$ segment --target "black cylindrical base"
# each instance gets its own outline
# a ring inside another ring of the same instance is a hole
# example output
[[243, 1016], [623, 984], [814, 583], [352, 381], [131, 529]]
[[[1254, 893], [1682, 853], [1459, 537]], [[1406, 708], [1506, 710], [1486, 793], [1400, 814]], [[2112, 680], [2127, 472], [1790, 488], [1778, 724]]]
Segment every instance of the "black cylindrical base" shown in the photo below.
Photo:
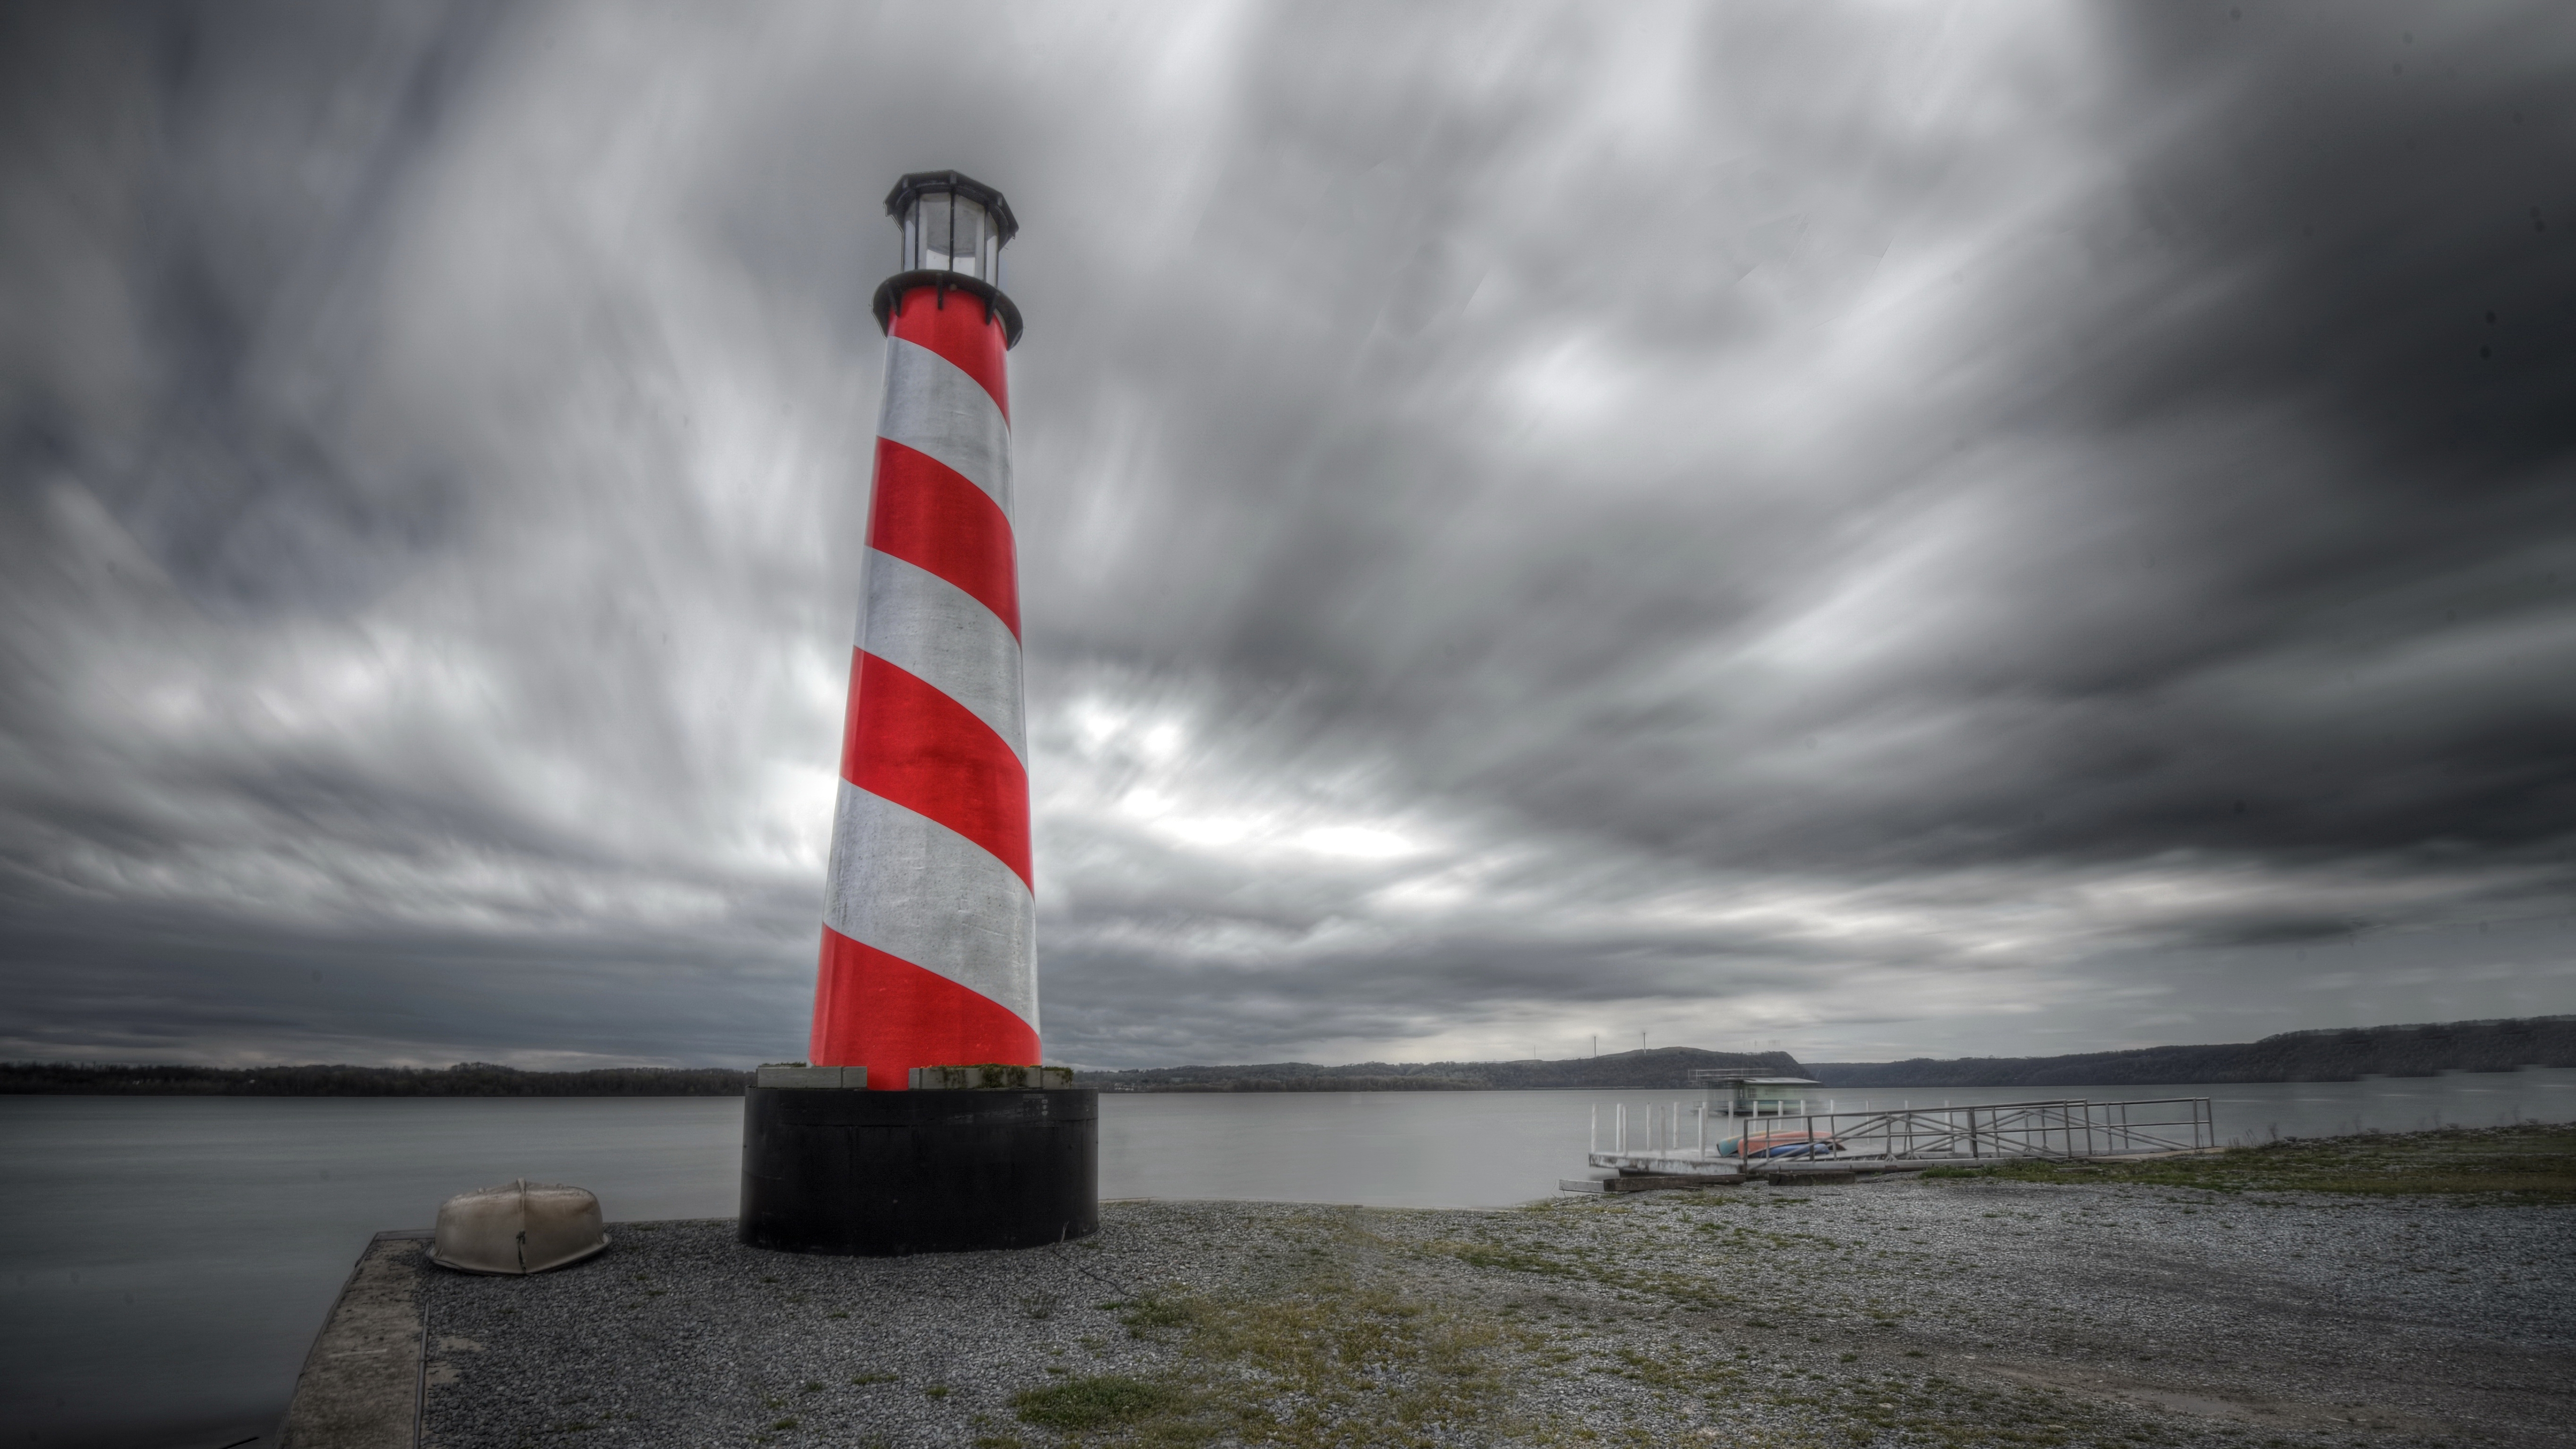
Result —
[[877, 1256], [1038, 1246], [1088, 1236], [1098, 1230], [1096, 1090], [884, 1090], [751, 1087], [746, 1093], [740, 1240], [751, 1246], [793, 1252]]

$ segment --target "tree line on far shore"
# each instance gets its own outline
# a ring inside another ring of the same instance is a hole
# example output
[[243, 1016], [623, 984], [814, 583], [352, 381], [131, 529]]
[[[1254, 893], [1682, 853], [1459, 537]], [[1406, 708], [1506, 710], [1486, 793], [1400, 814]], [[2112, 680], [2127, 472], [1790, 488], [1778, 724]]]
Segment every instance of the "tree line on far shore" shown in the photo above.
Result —
[[67, 1095], [187, 1095], [333, 1097], [481, 1097], [740, 1096], [750, 1073], [718, 1068], [612, 1068], [575, 1071], [531, 1071], [484, 1063], [465, 1063], [442, 1069], [369, 1067], [350, 1065], [297, 1065], [244, 1068], [66, 1063], [0, 1063], [0, 1094]]
[[1722, 1053], [1683, 1046], [1567, 1059], [1403, 1064], [1372, 1062], [1330, 1067], [1297, 1062], [1233, 1066], [1192, 1066], [1077, 1072], [1076, 1083], [1113, 1092], [1218, 1092], [1599, 1089], [1692, 1089], [1694, 1070], [1727, 1070], [1774, 1076], [1810, 1075], [1788, 1052]]
[[[1723, 1053], [1676, 1047], [1549, 1061], [1190, 1066], [1076, 1073], [1076, 1084], [1114, 1092], [1307, 1092], [1573, 1089], [1689, 1090], [1696, 1071], [1720, 1070], [1808, 1078], [1832, 1087], [2054, 1087], [2347, 1081], [2366, 1076], [2429, 1076], [2449, 1071], [2502, 1072], [2525, 1066], [2576, 1067], [2576, 1015], [2289, 1032], [2242, 1044], [2161, 1047], [2036, 1058], [1917, 1059], [1890, 1063], [1801, 1063], [1786, 1053]], [[750, 1072], [716, 1068], [614, 1068], [550, 1073], [473, 1062], [442, 1069], [307, 1065], [242, 1068], [66, 1063], [0, 1063], [0, 1094], [486, 1097], [739, 1096], [752, 1079]]]
[[2036, 1058], [1919, 1059], [1889, 1063], [1818, 1063], [1809, 1075], [1837, 1087], [2104, 1086], [2352, 1081], [2366, 1076], [2423, 1077], [2448, 1072], [2508, 1072], [2524, 1066], [2576, 1068], [2576, 1015], [2365, 1028], [2304, 1030], [2278, 1034], [2245, 1044], [2161, 1047]]

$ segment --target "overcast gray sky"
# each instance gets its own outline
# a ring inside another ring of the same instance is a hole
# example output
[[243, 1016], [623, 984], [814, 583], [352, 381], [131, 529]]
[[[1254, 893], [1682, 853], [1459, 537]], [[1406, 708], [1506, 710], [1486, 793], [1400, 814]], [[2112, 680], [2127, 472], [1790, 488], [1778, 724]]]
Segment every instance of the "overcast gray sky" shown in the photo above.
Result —
[[109, 1059], [748, 1063], [803, 1051], [882, 342], [866, 304], [895, 257], [880, 198], [901, 171], [958, 167], [1007, 191], [1025, 227], [1005, 265], [1029, 329], [1013, 359], [1047, 1052], [1086, 1065], [1564, 1055], [1636, 1044], [1783, 1045], [1811, 1060], [2096, 1049], [2334, 1025], [2576, 1010], [2576, 19], [2563, 5], [1339, 5], [316, 4], [10, 6], [0, 61], [0, 1057]]

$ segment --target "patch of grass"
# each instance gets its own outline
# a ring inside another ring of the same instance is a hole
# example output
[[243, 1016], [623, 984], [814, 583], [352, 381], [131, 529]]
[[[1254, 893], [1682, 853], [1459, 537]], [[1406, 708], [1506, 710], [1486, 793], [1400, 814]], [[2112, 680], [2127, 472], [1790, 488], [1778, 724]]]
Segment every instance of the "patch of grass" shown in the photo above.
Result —
[[1506, 1335], [1487, 1316], [1434, 1307], [1388, 1287], [1355, 1283], [1337, 1273], [1321, 1273], [1289, 1295], [1258, 1301], [1197, 1302], [1185, 1347], [1190, 1357], [1233, 1367], [1210, 1397], [1210, 1431], [1221, 1426], [1249, 1443], [1370, 1446], [1424, 1442], [1489, 1429], [1504, 1395], [1493, 1365]]
[[1924, 1173], [1925, 1178], [1984, 1178], [2029, 1182], [2114, 1182], [2219, 1192], [2288, 1191], [2383, 1195], [2489, 1195], [2519, 1201], [2576, 1201], [2576, 1125], [2548, 1124], [2293, 1140], [2195, 1157], [2164, 1158], [2131, 1163], [2078, 1164], [2020, 1161], [1979, 1168], [1934, 1168]]
[[1476, 1243], [1443, 1243], [1434, 1245], [1435, 1250], [1444, 1252], [1471, 1266], [1547, 1275], [1565, 1275], [1572, 1271], [1562, 1263], [1535, 1253], [1496, 1245]]
[[1168, 1385], [1122, 1376], [1108, 1375], [1083, 1378], [1022, 1391], [1012, 1397], [1011, 1404], [1020, 1419], [1033, 1425], [1065, 1432], [1093, 1431], [1129, 1424], [1139, 1419], [1167, 1411], [1179, 1405], [1186, 1395]]
[[[1221, 1294], [1166, 1289], [1119, 1304], [1129, 1331], [1171, 1345], [1172, 1370], [1152, 1378], [1071, 1379], [1030, 1390], [1012, 1400], [1024, 1421], [1081, 1435], [1081, 1443], [1176, 1449], [1222, 1442], [1272, 1449], [1378, 1449], [1448, 1442], [1562, 1442], [1554, 1438], [1532, 1439], [1511, 1412], [1502, 1369], [1513, 1345], [1538, 1348], [1542, 1335], [1504, 1325], [1488, 1305], [1448, 1304], [1409, 1280], [1409, 1265], [1452, 1254], [1457, 1245], [1386, 1239], [1357, 1226], [1355, 1216], [1335, 1213], [1300, 1220], [1278, 1246], [1296, 1267], [1259, 1290]], [[1102, 1418], [1075, 1427], [1049, 1415], [1096, 1413]], [[1318, 1230], [1335, 1240], [1329, 1251], [1311, 1245]]]
[[924, 1395], [935, 1400], [943, 1400], [950, 1395], [952, 1391], [948, 1385], [927, 1385], [923, 1390]]
[[855, 1374], [849, 1379], [849, 1383], [855, 1386], [863, 1386], [884, 1383], [898, 1382], [900, 1376], [894, 1373], [869, 1371]]
[[1190, 1321], [1190, 1310], [1184, 1300], [1148, 1293], [1125, 1305], [1120, 1321], [1127, 1327], [1131, 1335], [1138, 1338], [1154, 1338], [1164, 1331], [1181, 1327]]

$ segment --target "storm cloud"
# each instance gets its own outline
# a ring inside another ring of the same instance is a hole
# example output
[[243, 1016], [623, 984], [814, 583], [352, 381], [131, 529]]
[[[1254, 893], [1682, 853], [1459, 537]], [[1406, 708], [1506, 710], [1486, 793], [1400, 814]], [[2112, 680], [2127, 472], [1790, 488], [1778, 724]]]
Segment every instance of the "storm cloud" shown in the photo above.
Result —
[[2576, 22], [2550, 5], [858, 7], [779, 5], [15, 6], [0, 65], [0, 1056], [125, 1059], [740, 1063], [802, 1054], [881, 345], [867, 300], [895, 259], [879, 198], [901, 171], [956, 167], [1005, 189], [1025, 226], [1005, 265], [1029, 332], [1012, 359], [1047, 1051], [1077, 1063], [1564, 1055], [1615, 1044], [1783, 1045], [1813, 1059], [2087, 1050], [2326, 1025], [2576, 1010], [2576, 91]]

